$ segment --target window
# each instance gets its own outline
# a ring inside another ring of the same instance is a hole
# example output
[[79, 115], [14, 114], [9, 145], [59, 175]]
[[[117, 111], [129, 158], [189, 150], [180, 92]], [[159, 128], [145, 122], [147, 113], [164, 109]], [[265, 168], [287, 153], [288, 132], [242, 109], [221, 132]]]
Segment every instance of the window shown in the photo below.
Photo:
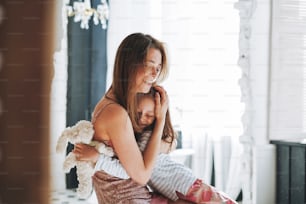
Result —
[[162, 3], [162, 38], [168, 45], [171, 66], [169, 78], [165, 82], [165, 87], [169, 90], [168, 93], [172, 93], [170, 100], [172, 118], [176, 124], [180, 125], [183, 130], [183, 137], [190, 135], [190, 130], [200, 128], [207, 132], [211, 137], [224, 136], [234, 136], [239, 137], [242, 133], [242, 127], [241, 118], [244, 106], [240, 102], [241, 92], [238, 81], [241, 76], [241, 71], [237, 64], [239, 51], [238, 49], [239, 27], [239, 14], [234, 8], [235, 1], [192, 1], [191, 2], [181, 1], [169, 3]]
[[[134, 32], [140, 32], [149, 33], [165, 42], [170, 56], [170, 76], [163, 84], [170, 95], [170, 109], [173, 123], [184, 132], [183, 138], [188, 139], [191, 134], [191, 129], [200, 128], [212, 136], [240, 136], [242, 132], [241, 116], [245, 106], [240, 102], [241, 92], [238, 81], [241, 77], [241, 69], [237, 64], [239, 52], [238, 48], [239, 42], [239, 13], [234, 7], [235, 0], [225, 1], [221, 0], [209, 1], [205, 0], [183, 1], [174, 1], [170, 0], [160, 1], [114, 1], [110, 1], [110, 18], [108, 30], [108, 80], [108, 87], [112, 79], [112, 69], [115, 51], [123, 38], [128, 34]], [[187, 140], [183, 142], [186, 146], [190, 145]]]
[[271, 71], [271, 91], [270, 114], [270, 139], [287, 139], [298, 140], [305, 138], [306, 124], [306, 25], [306, 2], [303, 0], [274, 0], [272, 8], [272, 28]]

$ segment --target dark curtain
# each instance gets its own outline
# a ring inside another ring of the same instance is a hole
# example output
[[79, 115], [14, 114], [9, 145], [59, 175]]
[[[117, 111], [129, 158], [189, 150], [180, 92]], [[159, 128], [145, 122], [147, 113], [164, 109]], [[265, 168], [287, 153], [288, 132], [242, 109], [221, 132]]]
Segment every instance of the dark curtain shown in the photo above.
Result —
[[[89, 22], [89, 28], [88, 30], [80, 28], [80, 22], [74, 22], [73, 17], [68, 18], [68, 73], [67, 96], [67, 111], [66, 115], [67, 117], [66, 126], [72, 126], [80, 120], [91, 120], [91, 114], [95, 106], [95, 105], [105, 92], [106, 84], [106, 75], [107, 67], [106, 50], [107, 30], [103, 29], [101, 25], [94, 25], [92, 19]], [[67, 189], [76, 188], [78, 184], [76, 174], [76, 170], [74, 167], [66, 176], [66, 185]], [[94, 9], [97, 5], [101, 3], [101, 0], [92, 0], [91, 4]], [[67, 148], [67, 154], [73, 149], [73, 145], [69, 144]], [[74, 5], [72, 1], [70, 5]]]

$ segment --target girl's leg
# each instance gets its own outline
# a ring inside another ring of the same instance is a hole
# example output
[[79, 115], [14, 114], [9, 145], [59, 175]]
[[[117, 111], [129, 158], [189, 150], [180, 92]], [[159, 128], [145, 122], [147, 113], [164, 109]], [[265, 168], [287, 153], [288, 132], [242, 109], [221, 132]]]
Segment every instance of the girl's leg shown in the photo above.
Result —
[[231, 199], [226, 195], [223, 193], [218, 191], [213, 187], [202, 182], [202, 180], [198, 179], [197, 179], [193, 185], [190, 188], [187, 194], [186, 195], [180, 194], [182, 193], [177, 192], [179, 198], [190, 201], [194, 203], [205, 204], [237, 204], [237, 202]]

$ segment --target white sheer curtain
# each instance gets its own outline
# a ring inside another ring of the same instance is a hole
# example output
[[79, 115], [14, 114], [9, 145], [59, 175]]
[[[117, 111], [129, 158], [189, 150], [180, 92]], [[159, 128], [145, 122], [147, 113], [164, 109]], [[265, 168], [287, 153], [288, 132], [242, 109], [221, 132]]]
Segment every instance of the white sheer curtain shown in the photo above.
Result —
[[204, 182], [207, 183], [211, 184], [212, 182], [213, 159], [213, 145], [214, 145], [213, 141], [211, 137], [208, 137], [207, 132], [203, 129], [201, 130], [197, 130], [193, 131], [192, 138], [192, 149], [193, 147], [195, 153], [193, 156], [192, 165], [192, 169], [195, 175], [199, 178], [203, 179]]
[[[193, 172], [207, 183], [211, 182], [213, 159], [215, 166], [215, 182], [217, 188], [228, 193], [233, 197], [237, 197], [240, 190], [239, 169], [240, 145], [238, 140], [242, 132], [241, 116], [244, 107], [240, 101], [240, 89], [238, 83], [241, 73], [240, 69], [237, 65], [238, 53], [239, 18], [238, 13], [234, 8], [235, 0], [223, 1], [219, 0], [211, 1], [200, 0], [196, 1], [187, 1], [155, 0], [149, 1], [129, 0], [125, 1], [114, 0], [110, 2], [110, 15], [108, 35], [108, 56], [109, 68], [112, 68], [116, 49], [121, 40], [128, 34], [134, 32], [140, 32], [149, 33], [165, 42], [169, 52], [170, 60], [170, 76], [163, 84], [170, 96], [170, 109], [174, 126], [182, 130], [183, 140], [183, 148], [193, 148], [195, 152], [193, 159]], [[110, 85], [112, 69], [109, 69], [108, 79]]]

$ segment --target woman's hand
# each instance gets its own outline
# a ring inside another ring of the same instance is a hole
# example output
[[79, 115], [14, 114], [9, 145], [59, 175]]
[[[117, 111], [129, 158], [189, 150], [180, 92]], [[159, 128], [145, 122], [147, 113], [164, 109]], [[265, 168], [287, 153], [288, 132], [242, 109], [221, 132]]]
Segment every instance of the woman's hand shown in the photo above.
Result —
[[168, 102], [169, 104], [167, 93], [164, 89], [163, 87], [159, 86], [155, 86], [153, 87], [156, 91], [155, 96], [155, 116], [157, 120], [164, 119], [165, 119], [166, 113], [168, 109]]
[[96, 149], [95, 147], [85, 144], [78, 143], [77, 145], [76, 143], [72, 152], [76, 155], [76, 159], [80, 161], [89, 161], [95, 163], [96, 163], [99, 157], [99, 153]]

